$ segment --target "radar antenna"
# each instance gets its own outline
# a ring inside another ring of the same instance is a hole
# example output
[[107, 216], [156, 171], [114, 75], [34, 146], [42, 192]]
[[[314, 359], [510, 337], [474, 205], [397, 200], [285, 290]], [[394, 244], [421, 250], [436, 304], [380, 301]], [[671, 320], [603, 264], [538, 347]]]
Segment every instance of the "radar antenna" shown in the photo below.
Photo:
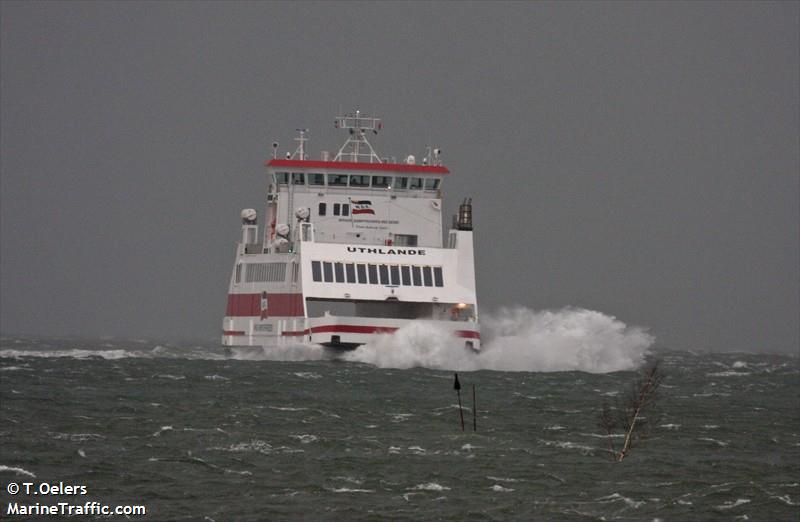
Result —
[[370, 163], [383, 163], [366, 138], [366, 131], [371, 131], [376, 135], [382, 128], [382, 123], [380, 119], [361, 115], [360, 111], [356, 110], [355, 114], [348, 114], [336, 118], [334, 123], [336, 128], [349, 130], [349, 136], [347, 140], [339, 150], [334, 159], [335, 162], [344, 161], [360, 162], [362, 158], [368, 158], [366, 161]]

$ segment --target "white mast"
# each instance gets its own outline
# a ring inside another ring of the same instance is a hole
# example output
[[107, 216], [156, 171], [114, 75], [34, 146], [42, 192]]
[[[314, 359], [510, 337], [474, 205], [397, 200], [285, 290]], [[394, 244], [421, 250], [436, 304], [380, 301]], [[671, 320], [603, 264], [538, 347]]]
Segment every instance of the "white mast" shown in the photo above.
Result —
[[[366, 132], [371, 130], [376, 135], [382, 128], [382, 123], [380, 119], [366, 116], [361, 116], [360, 111], [356, 110], [355, 114], [349, 114], [335, 118], [335, 127], [349, 130], [349, 136], [347, 140], [339, 150], [333, 161], [337, 162], [347, 160], [354, 162], [360, 162], [362, 157], [367, 159], [368, 163], [383, 163], [365, 136]], [[368, 150], [368, 152], [362, 152], [362, 148]]]

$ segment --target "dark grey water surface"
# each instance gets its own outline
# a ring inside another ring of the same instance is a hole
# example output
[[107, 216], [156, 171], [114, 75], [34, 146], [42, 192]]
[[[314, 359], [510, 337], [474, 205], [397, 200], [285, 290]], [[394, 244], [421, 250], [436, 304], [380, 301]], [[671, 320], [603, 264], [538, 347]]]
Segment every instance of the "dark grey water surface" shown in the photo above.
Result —
[[[797, 358], [772, 355], [663, 353], [658, 356], [667, 375], [658, 409], [662, 415], [651, 437], [617, 465], [609, 459], [596, 419], [601, 405], [627, 389], [637, 372], [601, 374], [480, 371], [460, 373], [468, 432], [461, 432], [452, 372], [424, 369], [395, 370], [339, 361], [286, 362], [224, 359], [216, 347], [180, 346], [142, 342], [46, 340], [3, 338], [0, 353], [0, 478], [3, 519], [25, 519], [6, 515], [7, 503], [56, 503], [59, 497], [10, 496], [5, 489], [10, 482], [85, 484], [88, 493], [78, 503], [94, 500], [107, 504], [142, 504], [148, 509], [147, 520], [734, 520], [798, 520], [800, 513], [800, 369]], [[477, 385], [478, 432], [471, 432], [471, 385]]]

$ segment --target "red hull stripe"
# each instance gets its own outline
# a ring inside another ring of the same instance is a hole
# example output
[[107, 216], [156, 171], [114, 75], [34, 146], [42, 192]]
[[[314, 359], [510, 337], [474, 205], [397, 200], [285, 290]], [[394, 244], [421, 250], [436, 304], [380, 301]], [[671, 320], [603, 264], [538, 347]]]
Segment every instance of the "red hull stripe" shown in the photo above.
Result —
[[348, 162], [318, 161], [304, 160], [271, 159], [265, 165], [269, 167], [281, 167], [290, 168], [294, 167], [339, 170], [356, 170], [385, 171], [411, 173], [432, 174], [449, 174], [449, 170], [445, 167], [441, 166], [412, 165], [404, 164], [380, 163]]
[[[370, 326], [352, 325], [323, 325], [300, 331], [286, 331], [282, 332], [282, 336], [300, 336], [307, 335], [311, 333], [345, 333], [372, 334], [393, 333], [399, 328], [393, 327]], [[455, 332], [456, 336], [463, 338], [480, 339], [480, 333], [476, 331], [459, 330]]]
[[[267, 293], [268, 303], [267, 316], [292, 317], [304, 317], [304, 312], [302, 294], [298, 293]], [[261, 311], [260, 305], [261, 301], [261, 293], [253, 294], [229, 294], [227, 303], [226, 316], [231, 317], [261, 317]]]
[[223, 335], [230, 336], [242, 336], [246, 335], [246, 332], [242, 331], [223, 330]]

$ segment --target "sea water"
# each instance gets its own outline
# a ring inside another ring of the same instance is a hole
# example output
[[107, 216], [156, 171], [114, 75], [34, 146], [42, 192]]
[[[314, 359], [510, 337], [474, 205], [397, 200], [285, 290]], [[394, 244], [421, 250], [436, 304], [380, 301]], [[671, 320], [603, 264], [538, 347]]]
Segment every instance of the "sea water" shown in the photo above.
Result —
[[[509, 311], [485, 329], [492, 330], [481, 354], [471, 353], [422, 327], [409, 328], [356, 351], [338, 355], [314, 348], [293, 347], [237, 351], [227, 357], [217, 344], [3, 337], [0, 349], [0, 506], [3, 519], [53, 519], [6, 514], [10, 504], [58, 504], [145, 505], [148, 520], [794, 520], [800, 517], [800, 366], [796, 357], [745, 353], [702, 353], [653, 349], [650, 334], [599, 313], [582, 310], [536, 313], [522, 309]], [[642, 366], [658, 359], [665, 376], [658, 401], [650, 413], [651, 432], [621, 463], [614, 462], [597, 418], [603, 404], [624, 401]], [[9, 494], [10, 483], [84, 486], [85, 495]], [[459, 370], [460, 392], [453, 390], [454, 370]], [[108, 519], [94, 514], [77, 519]]]

